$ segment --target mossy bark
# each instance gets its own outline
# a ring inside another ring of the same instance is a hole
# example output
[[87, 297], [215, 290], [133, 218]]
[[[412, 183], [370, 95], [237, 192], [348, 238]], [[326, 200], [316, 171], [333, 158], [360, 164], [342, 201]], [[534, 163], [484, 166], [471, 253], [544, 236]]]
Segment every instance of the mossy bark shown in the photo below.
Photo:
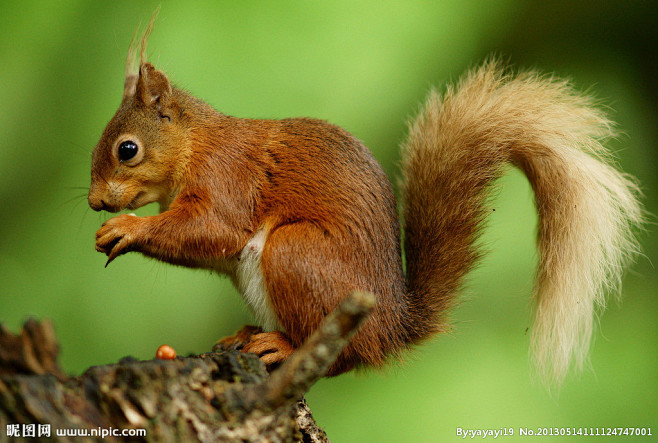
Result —
[[[357, 329], [374, 304], [374, 298], [368, 294], [353, 294], [329, 316], [316, 333], [287, 361], [270, 375], [257, 355], [233, 351], [214, 352], [166, 360], [139, 361], [128, 356], [115, 364], [92, 367], [79, 376], [69, 377], [57, 365], [58, 348], [51, 322], [28, 320], [20, 333], [15, 335], [0, 325], [0, 436], [26, 440], [25, 430], [41, 441], [100, 441], [102, 432], [129, 432], [131, 436], [108, 436], [102, 441], [153, 441], [157, 442], [198, 441], [211, 442], [220, 441], [321, 442], [328, 441], [326, 434], [314, 421], [303, 395], [326, 371]], [[58, 431], [75, 429], [78, 436], [59, 436]], [[38, 424], [49, 425], [50, 437], [38, 434], [46, 429]], [[134, 435], [139, 430], [145, 430], [145, 436]]]

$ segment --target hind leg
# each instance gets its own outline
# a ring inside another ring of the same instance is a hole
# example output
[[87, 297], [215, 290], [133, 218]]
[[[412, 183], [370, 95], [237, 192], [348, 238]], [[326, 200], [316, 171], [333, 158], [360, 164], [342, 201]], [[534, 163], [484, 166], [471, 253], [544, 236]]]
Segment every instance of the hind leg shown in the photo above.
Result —
[[[332, 235], [314, 223], [297, 223], [278, 227], [270, 233], [264, 247], [261, 264], [269, 301], [286, 335], [294, 348], [300, 347], [318, 327], [326, 316], [351, 292], [361, 289], [377, 293], [379, 300], [391, 296], [393, 286], [390, 282], [390, 275], [378, 273], [372, 268], [372, 250], [354, 240]], [[329, 370], [329, 375], [337, 375], [363, 363], [377, 366], [384, 362], [386, 352], [400, 345], [391, 341], [394, 336], [391, 331], [389, 316], [387, 308], [394, 305], [390, 303], [379, 303], [364, 325]]]
[[361, 364], [378, 366], [384, 363], [387, 355], [405, 346], [402, 328], [404, 312], [404, 289], [396, 275], [401, 269], [398, 261], [381, 259], [387, 253], [379, 248], [364, 242], [362, 238], [347, 238], [342, 232], [335, 236], [313, 223], [301, 222], [277, 227], [252, 245], [248, 253], [258, 255], [258, 269], [262, 275], [263, 293], [258, 292], [255, 304], [253, 296], [244, 298], [257, 307], [261, 318], [278, 325], [269, 332], [263, 332], [247, 326], [235, 335], [221, 341], [221, 345], [257, 353], [269, 367], [275, 367], [287, 359], [295, 349], [301, 346], [319, 326], [325, 317], [350, 293], [356, 290], [365, 290], [377, 294], [377, 305], [365, 323], [329, 370], [328, 375], [337, 375]]

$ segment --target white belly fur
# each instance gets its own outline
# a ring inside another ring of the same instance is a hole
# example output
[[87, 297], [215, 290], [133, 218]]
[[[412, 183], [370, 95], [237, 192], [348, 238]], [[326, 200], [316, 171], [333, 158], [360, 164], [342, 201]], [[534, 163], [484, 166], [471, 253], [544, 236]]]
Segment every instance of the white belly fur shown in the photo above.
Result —
[[274, 311], [268, 295], [261, 266], [261, 259], [267, 235], [266, 230], [258, 230], [240, 253], [240, 258], [236, 263], [232, 277], [234, 284], [252, 311], [258, 324], [263, 330], [268, 331], [276, 330], [283, 331], [279, 321]]

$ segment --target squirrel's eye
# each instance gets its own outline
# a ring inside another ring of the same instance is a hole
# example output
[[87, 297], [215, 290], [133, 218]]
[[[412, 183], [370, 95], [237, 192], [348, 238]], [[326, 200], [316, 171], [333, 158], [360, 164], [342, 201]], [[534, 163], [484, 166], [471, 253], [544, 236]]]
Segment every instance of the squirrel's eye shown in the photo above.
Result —
[[128, 140], [121, 143], [118, 148], [118, 157], [121, 162], [127, 161], [133, 158], [138, 153], [138, 148], [137, 144], [132, 141]]

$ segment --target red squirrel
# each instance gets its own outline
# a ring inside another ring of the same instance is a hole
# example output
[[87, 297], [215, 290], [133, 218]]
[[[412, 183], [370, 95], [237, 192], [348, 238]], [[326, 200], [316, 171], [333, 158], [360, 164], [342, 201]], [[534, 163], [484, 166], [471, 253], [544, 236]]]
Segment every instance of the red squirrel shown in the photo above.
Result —
[[[160, 214], [146, 217], [123, 214], [110, 219], [96, 232], [96, 249], [108, 256], [107, 263], [132, 250], [174, 265], [214, 270], [229, 277], [253, 312], [259, 327], [247, 327], [220, 343], [258, 354], [272, 368], [291, 355], [348, 293], [359, 289], [374, 293], [378, 301], [372, 314], [327, 373], [334, 376], [359, 366], [381, 366], [392, 356], [449, 328], [448, 313], [456, 301], [465, 275], [481, 256], [476, 244], [486, 214], [489, 191], [509, 163], [523, 170], [534, 190], [539, 217], [538, 236], [539, 261], [534, 296], [536, 316], [531, 343], [539, 369], [552, 381], [561, 382], [571, 365], [582, 366], [587, 356], [596, 308], [604, 308], [606, 291], [619, 289], [621, 273], [639, 249], [632, 229], [643, 220], [636, 181], [612, 167], [603, 139], [612, 135], [611, 123], [589, 98], [575, 92], [567, 82], [531, 73], [510, 74], [494, 60], [472, 70], [442, 94], [431, 91], [401, 148], [405, 270], [403, 266], [398, 208], [392, 187], [384, 171], [364, 144], [344, 129], [321, 120], [302, 118], [263, 120], [238, 118], [220, 113], [190, 93], [173, 85], [165, 74], [146, 60], [146, 42], [154, 24], [152, 20], [139, 42], [132, 41], [127, 61], [123, 100], [93, 151], [88, 205], [96, 211], [116, 212], [158, 202]], [[133, 69], [140, 50], [138, 69]]]

